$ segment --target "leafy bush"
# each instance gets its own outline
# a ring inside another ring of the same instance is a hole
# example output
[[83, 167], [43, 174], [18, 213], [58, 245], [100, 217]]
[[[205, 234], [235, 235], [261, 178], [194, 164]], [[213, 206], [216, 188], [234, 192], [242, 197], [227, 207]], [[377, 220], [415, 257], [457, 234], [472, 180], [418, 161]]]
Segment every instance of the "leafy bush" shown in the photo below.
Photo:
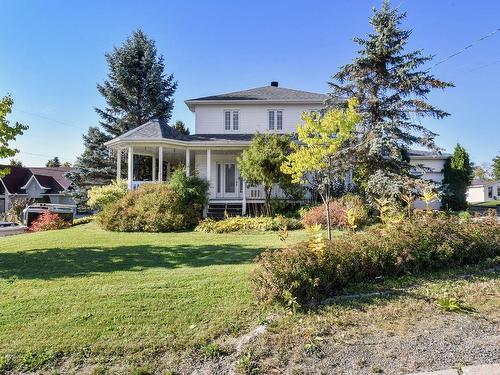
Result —
[[47, 210], [40, 215], [30, 224], [29, 230], [34, 232], [39, 231], [43, 231], [63, 229], [69, 227], [71, 224], [63, 219], [60, 215], [53, 213]]
[[314, 235], [312, 241], [297, 244], [278, 251], [268, 251], [259, 256], [258, 265], [252, 276], [253, 288], [258, 299], [262, 301], [277, 301], [285, 305], [291, 298], [296, 298], [297, 302], [302, 304], [316, 301], [331, 295], [352, 283], [373, 280], [377, 277], [410, 274], [476, 263], [500, 255], [500, 224], [493, 220], [461, 222], [456, 216], [444, 217], [437, 215], [416, 215], [411, 221], [407, 220], [384, 227], [371, 228], [363, 232], [346, 234], [336, 237], [330, 242], [323, 239], [323, 246], [319, 246], [318, 239]]
[[73, 226], [75, 226], [89, 223], [95, 220], [95, 216], [93, 215], [89, 215], [91, 216], [87, 216], [79, 218], [73, 220]]
[[243, 231], [277, 231], [285, 227], [291, 230], [304, 228], [302, 224], [298, 219], [288, 218], [282, 216], [270, 217], [241, 217], [237, 216], [218, 221], [208, 218], [199, 223], [195, 230], [195, 231], [207, 233], [225, 233]]
[[104, 229], [113, 231], [132, 232], [136, 231], [153, 232], [164, 232], [180, 230], [191, 228], [195, 226], [201, 217], [202, 207], [199, 203], [189, 203], [168, 184], [145, 184], [140, 186], [137, 190], [128, 192], [125, 196], [116, 202], [106, 205], [102, 211], [97, 215], [96, 222]]
[[180, 197], [185, 204], [196, 204], [202, 206], [208, 203], [208, 193], [209, 183], [204, 179], [194, 176], [187, 176], [184, 169], [180, 168], [174, 170], [170, 178], [169, 183], [171, 187]]
[[113, 181], [110, 185], [92, 187], [88, 192], [88, 199], [87, 203], [91, 208], [96, 209], [101, 209], [108, 204], [113, 203], [117, 201], [122, 198], [126, 194], [128, 190], [126, 182], [123, 179], [118, 181]]
[[[329, 205], [331, 227], [344, 228], [355, 226], [356, 227], [360, 227], [366, 224], [368, 220], [368, 209], [362, 198], [357, 195], [352, 194], [349, 194], [331, 201]], [[319, 224], [324, 228], [326, 225], [326, 215], [324, 205], [322, 204], [312, 208], [303, 214], [302, 221], [306, 226], [310, 226]]]

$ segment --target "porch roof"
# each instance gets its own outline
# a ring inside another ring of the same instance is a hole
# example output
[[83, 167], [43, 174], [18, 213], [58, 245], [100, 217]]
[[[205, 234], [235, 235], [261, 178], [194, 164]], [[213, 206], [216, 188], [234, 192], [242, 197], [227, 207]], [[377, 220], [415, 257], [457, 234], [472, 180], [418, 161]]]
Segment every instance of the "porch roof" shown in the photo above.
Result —
[[253, 134], [207, 134], [185, 135], [179, 133], [173, 128], [162, 121], [152, 120], [117, 137], [105, 143], [106, 146], [112, 147], [124, 143], [133, 143], [152, 142], [169, 143], [177, 145], [226, 145], [230, 146], [235, 144], [242, 145], [250, 144]]

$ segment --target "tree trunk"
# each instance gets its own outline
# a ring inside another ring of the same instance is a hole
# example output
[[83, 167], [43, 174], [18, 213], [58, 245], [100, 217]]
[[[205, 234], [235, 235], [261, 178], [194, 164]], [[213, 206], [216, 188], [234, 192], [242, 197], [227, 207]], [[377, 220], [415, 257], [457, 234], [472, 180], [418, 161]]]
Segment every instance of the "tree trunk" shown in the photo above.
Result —
[[331, 221], [330, 217], [329, 206], [329, 201], [328, 199], [324, 202], [326, 213], [326, 222], [327, 230], [328, 240], [331, 240], [332, 239], [331, 230], [331, 225], [330, 221]]
[[265, 205], [267, 216], [271, 216], [272, 215], [270, 203], [270, 198], [272, 190], [272, 187], [264, 187], [265, 195]]

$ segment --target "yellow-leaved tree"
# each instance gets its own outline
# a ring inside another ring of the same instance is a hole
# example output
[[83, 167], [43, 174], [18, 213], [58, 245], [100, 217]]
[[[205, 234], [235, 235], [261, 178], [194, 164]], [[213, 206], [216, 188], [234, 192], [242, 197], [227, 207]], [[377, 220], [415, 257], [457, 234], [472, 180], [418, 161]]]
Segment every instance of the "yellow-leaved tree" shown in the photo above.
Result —
[[356, 110], [358, 104], [356, 99], [350, 99], [346, 109], [338, 109], [330, 110], [323, 114], [312, 112], [306, 112], [301, 116], [305, 124], [297, 126], [297, 141], [291, 143], [292, 152], [281, 166], [281, 171], [292, 176], [292, 182], [304, 184], [307, 188], [321, 196], [325, 209], [328, 235], [328, 239], [331, 239], [329, 203], [331, 198], [332, 184], [343, 178], [347, 172], [336, 160], [337, 153], [340, 147], [355, 136], [355, 129], [362, 119]]

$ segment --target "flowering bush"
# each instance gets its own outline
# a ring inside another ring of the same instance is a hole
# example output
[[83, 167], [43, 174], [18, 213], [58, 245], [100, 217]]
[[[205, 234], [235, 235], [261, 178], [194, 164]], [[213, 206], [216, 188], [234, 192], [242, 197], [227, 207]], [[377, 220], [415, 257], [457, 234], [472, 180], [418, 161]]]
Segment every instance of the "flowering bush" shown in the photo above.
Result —
[[[333, 228], [362, 227], [368, 220], [368, 210], [361, 197], [353, 194], [347, 194], [347, 195], [331, 201], [329, 205], [331, 227]], [[305, 226], [310, 226], [319, 224], [324, 228], [326, 225], [326, 215], [324, 205], [322, 204], [312, 208], [303, 214], [302, 221]]]
[[49, 211], [45, 211], [36, 219], [30, 224], [29, 230], [34, 232], [39, 231], [44, 231], [62, 229], [69, 227], [72, 224], [62, 219], [60, 215], [53, 213]]
[[288, 218], [282, 216], [270, 217], [241, 217], [237, 216], [218, 221], [208, 218], [199, 223], [195, 230], [195, 231], [207, 233], [225, 233], [241, 231], [277, 231], [285, 227], [290, 230], [303, 228], [302, 224], [298, 219]]
[[260, 256], [257, 268], [252, 275], [252, 282], [254, 291], [259, 301], [276, 301], [286, 304], [285, 294], [302, 303], [310, 303], [332, 295], [352, 283], [373, 280], [378, 277], [404, 275], [477, 263], [486, 259], [500, 256], [500, 225], [495, 219], [489, 219], [479, 222], [462, 220], [455, 216], [448, 217], [440, 215], [416, 215], [410, 220], [406, 220], [383, 227], [371, 228], [359, 233], [348, 232], [329, 241], [324, 240], [323, 246], [319, 246], [319, 241], [316, 235], [308, 242], [299, 243], [277, 251], [267, 251]]

